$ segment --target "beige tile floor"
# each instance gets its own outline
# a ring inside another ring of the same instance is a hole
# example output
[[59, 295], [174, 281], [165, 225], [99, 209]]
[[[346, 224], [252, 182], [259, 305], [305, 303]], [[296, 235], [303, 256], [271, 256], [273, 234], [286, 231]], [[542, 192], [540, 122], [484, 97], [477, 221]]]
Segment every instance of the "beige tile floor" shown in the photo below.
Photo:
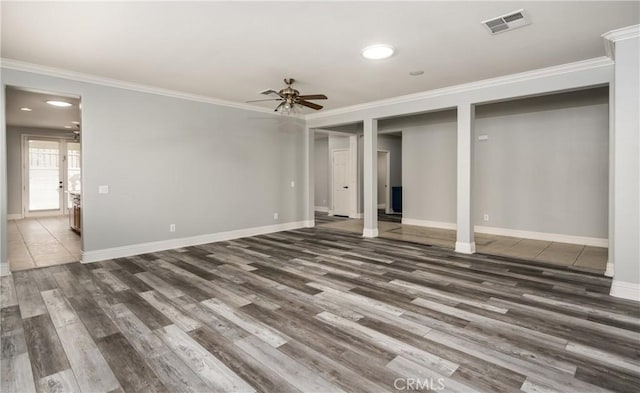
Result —
[[[477, 251], [481, 253], [536, 261], [571, 267], [581, 270], [600, 273], [604, 272], [608, 255], [608, 249], [604, 248], [562, 243], [483, 234], [476, 233], [475, 238]], [[380, 237], [426, 244], [453, 249], [455, 245], [456, 232], [452, 230], [424, 227], [379, 221], [378, 225]], [[363, 220], [352, 219], [322, 224], [318, 226], [347, 231], [361, 233], [363, 228]]]
[[49, 266], [79, 261], [81, 254], [81, 247], [80, 236], [69, 229], [69, 217], [65, 216], [30, 218], [8, 221], [8, 258], [11, 271], [21, 270], [39, 267]]

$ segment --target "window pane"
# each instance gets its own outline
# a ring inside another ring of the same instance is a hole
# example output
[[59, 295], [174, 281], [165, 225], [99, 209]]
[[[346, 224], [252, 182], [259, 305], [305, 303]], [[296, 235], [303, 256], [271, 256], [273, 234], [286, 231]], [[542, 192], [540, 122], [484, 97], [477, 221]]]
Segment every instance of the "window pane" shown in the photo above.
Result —
[[60, 196], [59, 183], [60, 179], [59, 160], [59, 141], [28, 140], [29, 169], [29, 211], [42, 210], [54, 210], [60, 208]]

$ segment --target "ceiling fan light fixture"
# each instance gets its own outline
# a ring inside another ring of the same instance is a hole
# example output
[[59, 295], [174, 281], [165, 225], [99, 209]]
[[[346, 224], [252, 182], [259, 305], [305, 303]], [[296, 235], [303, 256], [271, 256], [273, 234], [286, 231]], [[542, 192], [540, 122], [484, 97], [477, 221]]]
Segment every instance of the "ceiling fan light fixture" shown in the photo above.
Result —
[[47, 104], [58, 107], [68, 107], [72, 106], [72, 104], [68, 102], [64, 101], [54, 100], [50, 100], [46, 101]]
[[22, 111], [31, 112], [32, 110], [31, 108], [25, 107], [21, 107], [20, 110]]
[[371, 60], [379, 60], [386, 59], [390, 57], [395, 53], [394, 48], [388, 45], [382, 44], [378, 44], [376, 45], [372, 45], [367, 47], [363, 49], [361, 53], [364, 58]]

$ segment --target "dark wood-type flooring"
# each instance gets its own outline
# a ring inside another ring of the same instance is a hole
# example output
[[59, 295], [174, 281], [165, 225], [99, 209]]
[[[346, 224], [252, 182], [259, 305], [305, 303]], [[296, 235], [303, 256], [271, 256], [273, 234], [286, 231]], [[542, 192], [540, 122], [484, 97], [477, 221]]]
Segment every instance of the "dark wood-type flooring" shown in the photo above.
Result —
[[383, 239], [365, 239], [357, 235], [317, 227], [82, 265], [78, 263], [18, 272], [2, 279], [2, 392], [301, 392], [382, 392], [430, 389], [460, 392], [640, 392], [640, 311], [637, 303], [609, 297], [610, 279], [533, 262], [526, 266], [517, 261], [480, 255], [466, 256], [437, 248]]

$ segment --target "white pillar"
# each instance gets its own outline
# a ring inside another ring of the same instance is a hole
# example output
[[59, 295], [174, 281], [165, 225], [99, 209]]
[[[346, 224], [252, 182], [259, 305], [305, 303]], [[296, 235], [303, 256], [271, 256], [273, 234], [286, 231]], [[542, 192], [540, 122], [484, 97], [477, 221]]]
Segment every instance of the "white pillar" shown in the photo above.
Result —
[[0, 160], [0, 276], [4, 276], [10, 274], [8, 261], [7, 240], [7, 184], [6, 161], [6, 139], [5, 106], [5, 86], [0, 84], [1, 89], [0, 94], [0, 157], [2, 157]]
[[608, 257], [606, 267], [604, 274], [607, 277], [613, 277], [614, 273], [615, 249], [615, 236], [614, 232], [615, 228], [614, 223], [614, 198], [615, 194], [614, 189], [614, 181], [615, 175], [614, 168], [615, 148], [614, 150], [615, 140], [615, 85], [613, 82], [609, 87], [609, 171], [608, 214]]
[[615, 267], [610, 295], [640, 301], [640, 114], [640, 26], [636, 25], [607, 33], [603, 37], [613, 43], [614, 64], [614, 136], [613, 183], [614, 191], [613, 212], [614, 216], [613, 223]]
[[305, 187], [306, 204], [305, 225], [307, 227], [315, 227], [315, 181], [314, 177], [315, 165], [315, 151], [314, 149], [315, 133], [313, 129], [306, 127], [305, 130], [307, 146], [307, 151], [305, 163], [307, 176], [307, 181]]
[[351, 135], [349, 138], [349, 154], [350, 158], [349, 163], [349, 183], [350, 187], [349, 216], [351, 218], [360, 218], [358, 214], [358, 204], [361, 193], [358, 175], [358, 135]]
[[363, 237], [378, 237], [377, 212], [377, 125], [378, 127], [377, 119], [364, 119], [364, 140], [363, 157], [364, 187], [363, 191], [364, 199], [364, 222]]
[[473, 139], [475, 111], [475, 107], [471, 104], [463, 104], [457, 106], [457, 235], [455, 251], [460, 253], [471, 254], [475, 253], [475, 248], [472, 209], [472, 181], [473, 145]]

